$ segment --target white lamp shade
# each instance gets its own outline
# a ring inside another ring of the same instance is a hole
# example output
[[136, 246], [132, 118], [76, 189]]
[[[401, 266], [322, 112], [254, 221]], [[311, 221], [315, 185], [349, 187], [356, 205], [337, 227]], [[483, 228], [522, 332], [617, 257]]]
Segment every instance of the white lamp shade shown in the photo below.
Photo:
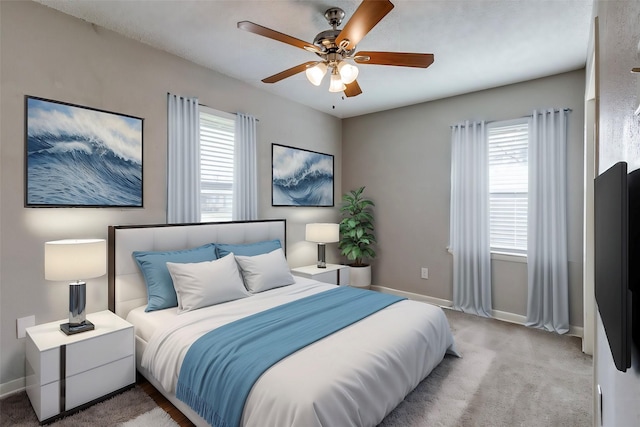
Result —
[[329, 223], [312, 223], [306, 225], [305, 240], [318, 243], [331, 243], [339, 241], [339, 224]]
[[329, 92], [340, 92], [345, 90], [346, 88], [345, 84], [342, 81], [340, 75], [336, 73], [332, 73], [331, 76], [330, 83]]
[[45, 243], [45, 279], [53, 281], [74, 280], [88, 279], [102, 276], [106, 274], [106, 241], [103, 239], [83, 239], [79, 240], [69, 239], [67, 240], [50, 241]]
[[358, 75], [359, 71], [357, 67], [346, 62], [343, 61], [338, 64], [338, 71], [340, 75], [341, 79], [344, 84], [349, 84], [356, 80]]
[[306, 69], [305, 73], [309, 82], [316, 86], [319, 86], [323, 78], [327, 71], [327, 65], [321, 62], [314, 66]]

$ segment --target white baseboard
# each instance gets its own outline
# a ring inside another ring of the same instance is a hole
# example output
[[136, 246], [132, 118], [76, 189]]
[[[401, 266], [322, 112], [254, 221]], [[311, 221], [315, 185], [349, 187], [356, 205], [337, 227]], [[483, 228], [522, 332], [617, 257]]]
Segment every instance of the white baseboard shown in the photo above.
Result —
[[[404, 297], [413, 300], [430, 303], [445, 308], [450, 308], [454, 305], [452, 301], [409, 292], [403, 291], [381, 286], [371, 286], [372, 290]], [[497, 310], [492, 310], [492, 317], [499, 320], [522, 325], [526, 324], [526, 316], [518, 314]], [[570, 325], [570, 329], [567, 335], [583, 338], [584, 331], [583, 327]]]
[[408, 292], [386, 287], [380, 286], [376, 286], [372, 285], [370, 289], [384, 293], [391, 294], [422, 302], [426, 302], [443, 307], [452, 307], [452, 301], [447, 300], [414, 293]]
[[0, 399], [12, 394], [19, 392], [25, 389], [25, 379], [26, 378], [22, 377], [5, 383], [0, 384]]
[[570, 325], [570, 327], [569, 332], [565, 335], [574, 336], [583, 339], [584, 335], [584, 329], [583, 327]]

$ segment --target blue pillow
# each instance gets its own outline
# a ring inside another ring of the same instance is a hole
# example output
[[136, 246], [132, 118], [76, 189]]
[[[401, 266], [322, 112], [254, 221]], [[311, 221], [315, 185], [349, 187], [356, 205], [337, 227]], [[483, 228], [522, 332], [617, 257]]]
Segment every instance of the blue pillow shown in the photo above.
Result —
[[166, 264], [167, 262], [180, 263], [195, 263], [216, 260], [215, 244], [210, 243], [199, 247], [190, 249], [173, 251], [134, 251], [133, 255], [144, 277], [147, 288], [148, 302], [145, 312], [148, 312], [177, 306], [177, 296], [174, 288], [172, 279]]
[[224, 244], [216, 243], [216, 250], [218, 258], [222, 258], [230, 253], [241, 256], [252, 256], [266, 254], [282, 247], [280, 242], [277, 238], [272, 240], [246, 244]]

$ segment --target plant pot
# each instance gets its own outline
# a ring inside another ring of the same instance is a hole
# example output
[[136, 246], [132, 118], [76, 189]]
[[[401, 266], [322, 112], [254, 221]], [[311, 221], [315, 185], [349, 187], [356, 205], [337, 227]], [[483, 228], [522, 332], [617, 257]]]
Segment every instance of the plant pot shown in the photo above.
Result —
[[358, 267], [350, 266], [349, 275], [349, 286], [365, 289], [369, 289], [371, 284], [371, 265]]

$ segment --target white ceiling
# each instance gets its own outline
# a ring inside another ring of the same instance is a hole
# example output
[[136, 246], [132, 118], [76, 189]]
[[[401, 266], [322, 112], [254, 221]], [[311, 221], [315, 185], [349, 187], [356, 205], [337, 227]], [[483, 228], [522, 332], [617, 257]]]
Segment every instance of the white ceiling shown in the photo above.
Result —
[[248, 20], [311, 43], [317, 33], [330, 28], [323, 15], [326, 8], [338, 6], [346, 12], [345, 23], [361, 2], [357, 0], [257, 0], [252, 1], [190, 0], [112, 0], [108, 1], [68, 0], [35, 0], [38, 2], [179, 56], [264, 90], [341, 118], [350, 117], [533, 79], [581, 68], [585, 66], [593, 0], [392, 0], [395, 7], [358, 45], [357, 50], [434, 53], [435, 63], [426, 69], [361, 64], [358, 81], [364, 93], [348, 99], [341, 94], [329, 93], [327, 76], [320, 87], [312, 86], [302, 73], [273, 84], [261, 83], [262, 79], [299, 64], [318, 59], [313, 53], [238, 29], [237, 21]]

